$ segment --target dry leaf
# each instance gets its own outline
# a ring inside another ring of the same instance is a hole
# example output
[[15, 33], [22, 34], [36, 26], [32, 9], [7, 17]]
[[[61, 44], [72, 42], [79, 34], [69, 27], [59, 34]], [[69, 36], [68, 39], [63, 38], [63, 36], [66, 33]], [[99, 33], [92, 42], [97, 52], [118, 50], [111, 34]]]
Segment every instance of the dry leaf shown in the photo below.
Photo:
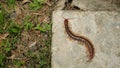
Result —
[[49, 2], [47, 2], [45, 3], [49, 6], [51, 6], [53, 5]]
[[23, 0], [22, 3], [23, 4], [30, 2], [30, 0]]
[[33, 43], [28, 46], [31, 47], [32, 47], [36, 45], [36, 41], [34, 42]]
[[10, 34], [8, 33], [4, 34], [1, 34], [0, 36], [0, 40], [5, 39], [6, 39], [6, 37]]
[[14, 59], [15, 58], [15, 54], [13, 54], [13, 55], [8, 58], [10, 59]]
[[20, 7], [16, 6], [15, 9], [17, 15], [21, 14], [21, 10]]

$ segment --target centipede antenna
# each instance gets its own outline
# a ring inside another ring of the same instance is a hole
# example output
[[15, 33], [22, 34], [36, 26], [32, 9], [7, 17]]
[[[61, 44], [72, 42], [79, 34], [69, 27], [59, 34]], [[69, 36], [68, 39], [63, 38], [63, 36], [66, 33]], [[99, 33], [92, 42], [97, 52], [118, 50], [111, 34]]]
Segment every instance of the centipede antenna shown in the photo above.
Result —
[[73, 19], [75, 19], [79, 17], [71, 18], [65, 18], [63, 15], [65, 14], [62, 14], [62, 16], [63, 18], [68, 20]]

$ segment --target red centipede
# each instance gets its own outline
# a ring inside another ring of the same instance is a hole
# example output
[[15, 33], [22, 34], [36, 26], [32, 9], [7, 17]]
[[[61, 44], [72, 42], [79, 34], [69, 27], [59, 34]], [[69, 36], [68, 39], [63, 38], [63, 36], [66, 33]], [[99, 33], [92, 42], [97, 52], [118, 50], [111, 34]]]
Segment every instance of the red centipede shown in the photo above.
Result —
[[69, 37], [77, 41], [81, 42], [85, 44], [85, 46], [89, 52], [89, 60], [87, 62], [91, 61], [93, 59], [94, 55], [95, 54], [93, 44], [90, 42], [91, 41], [86, 38], [82, 36], [78, 36], [76, 35], [70, 30], [68, 22], [68, 19], [65, 19], [64, 22], [65, 30]]

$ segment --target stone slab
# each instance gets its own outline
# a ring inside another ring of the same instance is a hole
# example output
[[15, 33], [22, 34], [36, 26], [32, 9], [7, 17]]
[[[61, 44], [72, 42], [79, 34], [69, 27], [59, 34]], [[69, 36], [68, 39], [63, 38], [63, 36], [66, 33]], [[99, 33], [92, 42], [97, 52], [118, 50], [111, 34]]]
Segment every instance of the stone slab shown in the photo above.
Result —
[[105, 10], [114, 11], [120, 11], [120, 0], [73, 0], [72, 6], [73, 5], [77, 6], [84, 10], [88, 10], [97, 11], [102, 11], [100, 10], [104, 11], [102, 10], [107, 11]]
[[[54, 11], [53, 14], [52, 20], [53, 24], [52, 29], [53, 34], [52, 41], [52, 68], [119, 68], [120, 66], [120, 12], [110, 11], [112, 12], [106, 11], [83, 11], [85, 12], [77, 11], [63, 11], [57, 10], [59, 11]], [[71, 18], [73, 19], [69, 19], [69, 23], [72, 31], [77, 34], [80, 35], [87, 37], [89, 39], [90, 39], [94, 46], [95, 50], [95, 55], [91, 62], [86, 62], [88, 59], [87, 53], [88, 53], [84, 45], [81, 44], [76, 41], [73, 40], [69, 38], [68, 37], [65, 31], [64, 26], [64, 18]]]
[[[70, 5], [75, 6], [76, 6], [82, 9], [83, 10], [97, 11], [120, 11], [120, 0], [73, 0], [72, 4]], [[57, 10], [62, 9], [63, 9], [63, 8], [65, 4], [65, 0], [60, 0], [57, 5]]]

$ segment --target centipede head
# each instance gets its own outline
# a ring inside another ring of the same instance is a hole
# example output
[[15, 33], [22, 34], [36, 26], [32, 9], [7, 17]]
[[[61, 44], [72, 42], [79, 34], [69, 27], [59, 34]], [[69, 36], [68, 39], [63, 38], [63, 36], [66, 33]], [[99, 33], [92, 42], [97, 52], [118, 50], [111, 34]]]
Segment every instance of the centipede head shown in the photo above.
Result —
[[62, 17], [64, 18], [64, 23], [68, 23], [69, 21], [67, 20], [74, 19], [76, 18], [65, 18], [62, 13]]
[[68, 19], [66, 19], [65, 18], [64, 23], [68, 23]]

